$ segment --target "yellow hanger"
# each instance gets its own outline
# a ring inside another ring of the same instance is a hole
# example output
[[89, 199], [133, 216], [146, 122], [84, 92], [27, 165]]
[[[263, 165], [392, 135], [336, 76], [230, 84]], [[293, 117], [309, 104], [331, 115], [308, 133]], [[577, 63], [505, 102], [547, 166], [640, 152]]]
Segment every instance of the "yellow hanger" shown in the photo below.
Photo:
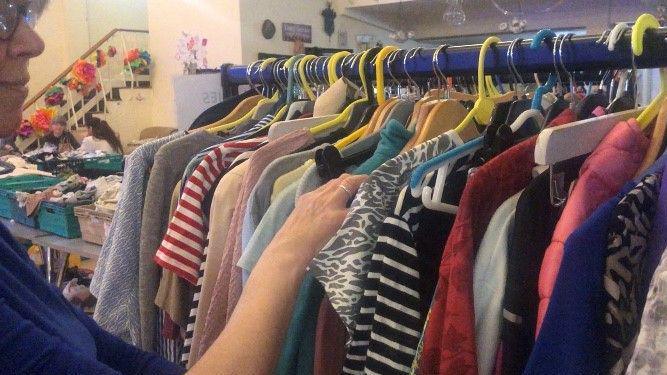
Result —
[[[314, 135], [324, 132], [346, 121], [350, 117], [353, 107], [357, 104], [362, 103], [368, 101], [368, 98], [364, 98], [356, 101], [347, 106], [343, 112], [339, 116], [332, 120], [326, 122], [310, 129], [311, 133]], [[367, 92], [367, 85], [365, 77], [365, 71], [364, 67], [366, 62], [366, 58], [368, 54], [368, 51], [365, 51], [361, 56], [359, 64], [359, 72], [363, 86], [364, 92]]]
[[[643, 43], [644, 35], [647, 29], [655, 29], [661, 27], [658, 21], [652, 14], [642, 14], [635, 23], [632, 28], [631, 40], [632, 52], [634, 56], [641, 56], [643, 52]], [[637, 122], [642, 130], [648, 127], [658, 115], [663, 101], [667, 96], [667, 71], [660, 69], [660, 76], [661, 86], [659, 94], [654, 98], [648, 106], [637, 118]]]
[[376, 89], [376, 99], [378, 106], [373, 115], [370, 121], [367, 125], [372, 125], [367, 127], [364, 136], [368, 136], [381, 129], [383, 124], [381, 119], [389, 113], [384, 110], [391, 105], [396, 104], [391, 100], [387, 101], [384, 94], [384, 60], [388, 55], [397, 50], [397, 48], [392, 46], [386, 46], [379, 51], [375, 58], [375, 70], [377, 86]]
[[491, 76], [486, 74], [485, 79], [487, 90], [488, 90], [490, 95], [488, 96], [497, 96], [501, 95], [499, 91], [497, 89], [495, 85]]
[[341, 51], [336, 53], [331, 56], [327, 65], [328, 78], [330, 85], [333, 85], [338, 79], [336, 68], [339, 61], [344, 58], [352, 54], [348, 51]]
[[375, 62], [376, 82], [377, 83], [376, 92], [377, 104], [383, 104], [386, 100], [385, 96], [384, 73], [384, 61], [387, 56], [394, 51], [398, 50], [398, 48], [393, 46], [385, 46], [378, 53], [375, 58]]
[[[270, 99], [267, 98], [260, 100], [253, 110], [250, 111], [240, 118], [234, 121], [230, 122], [226, 122], [224, 118], [217, 122], [210, 125], [205, 130], [210, 133], [215, 133], [229, 131], [237, 126], [245, 123], [253, 117], [258, 108], [268, 103], [276, 102], [279, 98], [279, 94], [275, 93]], [[275, 58], [270, 58], [263, 61], [260, 66], [260, 72], [264, 70], [267, 66], [267, 65], [276, 60]]]
[[365, 125], [347, 136], [341, 139], [334, 144], [334, 147], [339, 150], [340, 150], [360, 139], [364, 134], [368, 125]]
[[301, 86], [308, 97], [311, 101], [315, 101], [316, 97], [311, 88], [306, 77], [305, 70], [306, 63], [317, 58], [313, 55], [306, 55], [299, 61], [298, 68]]
[[478, 63], [478, 98], [474, 104], [473, 108], [455, 130], [457, 133], [462, 134], [465, 129], [472, 123], [474, 118], [479, 124], [489, 124], [495, 108], [495, 102], [487, 96], [484, 73], [484, 66], [486, 53], [491, 45], [501, 42], [499, 38], [495, 36], [491, 36], [485, 40], [481, 47]]

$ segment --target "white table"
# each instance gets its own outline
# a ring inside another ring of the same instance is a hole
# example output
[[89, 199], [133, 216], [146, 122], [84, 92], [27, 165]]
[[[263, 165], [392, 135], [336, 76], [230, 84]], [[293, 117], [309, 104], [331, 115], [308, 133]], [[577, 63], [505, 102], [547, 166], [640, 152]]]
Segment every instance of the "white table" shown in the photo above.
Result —
[[[76, 239], [69, 239], [57, 236], [47, 232], [20, 224], [8, 219], [0, 218], [0, 222], [7, 228], [14, 237], [31, 241], [32, 243], [41, 247], [45, 250], [45, 261], [47, 269], [47, 278], [50, 283], [51, 275], [52, 251], [54, 250], [70, 254], [74, 254], [89, 258], [97, 259], [99, 257], [101, 246], [87, 242], [80, 238]], [[63, 270], [59, 270], [59, 275], [61, 274]]]

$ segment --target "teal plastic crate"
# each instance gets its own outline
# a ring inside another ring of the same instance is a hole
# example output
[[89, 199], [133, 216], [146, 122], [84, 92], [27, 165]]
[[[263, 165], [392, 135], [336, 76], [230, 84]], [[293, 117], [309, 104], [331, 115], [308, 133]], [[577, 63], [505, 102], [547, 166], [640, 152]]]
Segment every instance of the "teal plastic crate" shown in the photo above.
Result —
[[[62, 204], [51, 202], [43, 202], [40, 206], [38, 217], [38, 224], [40, 229], [47, 232], [52, 233], [65, 238], [81, 238], [81, 231], [78, 219], [74, 213], [74, 209], [75, 205]], [[90, 204], [90, 202], [86, 202], [86, 204]]]
[[123, 155], [112, 154], [107, 156], [91, 158], [71, 159], [64, 160], [54, 159], [47, 161], [36, 161], [39, 170], [53, 172], [57, 172], [67, 170], [83, 175], [94, 173], [95, 177], [123, 172], [123, 165], [124, 159]]
[[37, 228], [37, 223], [34, 217], [28, 217], [23, 209], [19, 207], [15, 197], [15, 192], [33, 192], [43, 190], [60, 182], [62, 179], [57, 177], [30, 175], [11, 177], [0, 179], [0, 216], [9, 219], [13, 219], [22, 224]]
[[85, 170], [89, 170], [102, 171], [112, 173], [117, 173], [123, 171], [123, 163], [124, 159], [123, 155], [117, 155], [115, 154], [97, 158], [84, 159], [83, 168]]
[[15, 194], [13, 191], [5, 190], [0, 190], [0, 216], [6, 218], [11, 219], [12, 215], [12, 201], [15, 201]]

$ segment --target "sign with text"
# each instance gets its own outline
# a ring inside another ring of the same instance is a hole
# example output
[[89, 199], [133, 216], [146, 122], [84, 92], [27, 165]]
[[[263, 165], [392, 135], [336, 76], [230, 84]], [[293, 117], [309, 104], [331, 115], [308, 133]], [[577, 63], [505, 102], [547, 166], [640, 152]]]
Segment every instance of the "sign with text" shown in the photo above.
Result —
[[287, 23], [282, 23], [282, 31], [283, 41], [288, 41], [292, 42], [297, 40], [306, 43], [312, 43], [312, 28], [310, 25]]
[[179, 130], [184, 130], [188, 128], [197, 116], [207, 109], [223, 100], [220, 72], [214, 73], [178, 76], [174, 78], [173, 83], [175, 104], [177, 123]]

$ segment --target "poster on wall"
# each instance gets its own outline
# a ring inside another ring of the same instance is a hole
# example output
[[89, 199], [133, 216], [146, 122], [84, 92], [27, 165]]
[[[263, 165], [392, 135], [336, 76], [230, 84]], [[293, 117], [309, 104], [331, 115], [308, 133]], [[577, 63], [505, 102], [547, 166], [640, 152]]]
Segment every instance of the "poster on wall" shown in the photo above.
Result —
[[312, 29], [311, 25], [298, 24], [288, 23], [282, 23], [282, 33], [283, 41], [293, 42], [296, 41], [300, 41], [304, 43], [312, 43]]

